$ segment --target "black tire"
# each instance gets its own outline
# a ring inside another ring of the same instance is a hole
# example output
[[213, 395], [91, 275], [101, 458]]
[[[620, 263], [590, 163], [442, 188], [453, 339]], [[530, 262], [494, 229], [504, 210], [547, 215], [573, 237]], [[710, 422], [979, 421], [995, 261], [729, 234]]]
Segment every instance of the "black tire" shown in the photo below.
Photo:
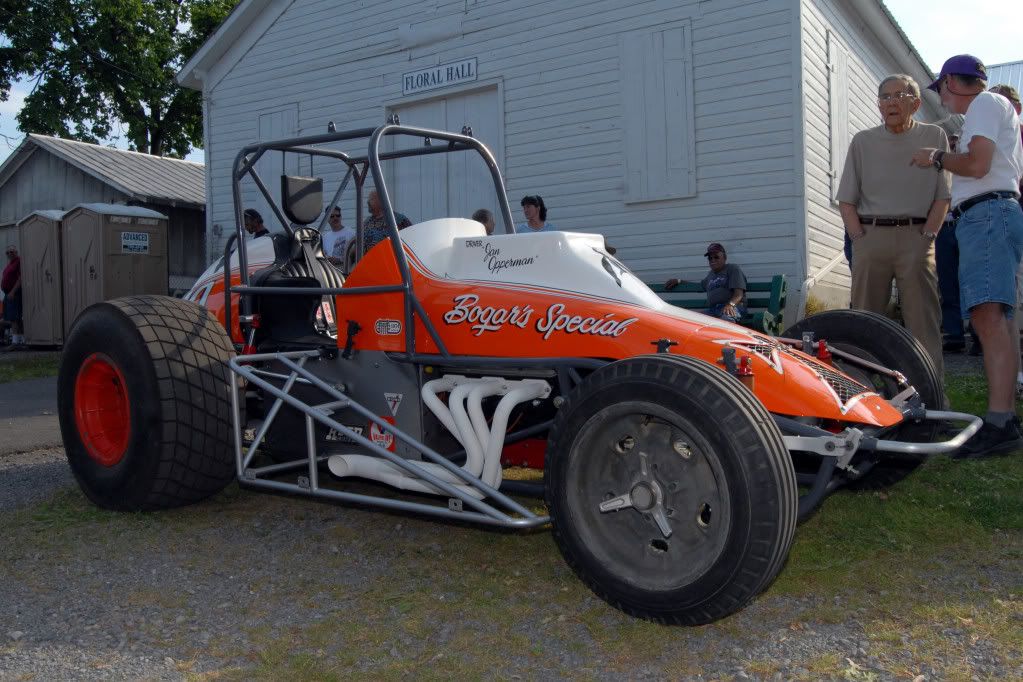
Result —
[[[698, 359], [664, 354], [631, 358], [610, 364], [590, 374], [560, 408], [550, 432], [545, 470], [545, 487], [555, 540], [567, 563], [598, 596], [625, 613], [663, 623], [695, 625], [713, 622], [739, 610], [769, 585], [784, 564], [794, 535], [798, 503], [794, 471], [779, 430], [761, 403], [737, 379]], [[653, 512], [643, 513], [635, 507], [603, 512], [597, 506], [625, 492], [636, 495], [642, 487], [634, 483], [643, 463], [663, 498], [671, 533], [667, 538], [655, 521]]]
[[235, 477], [228, 362], [234, 351], [225, 330], [209, 311], [193, 303], [162, 296], [139, 296], [112, 300], [89, 307], [77, 318], [65, 345], [58, 377], [58, 404], [61, 432], [70, 466], [84, 493], [98, 506], [118, 510], [149, 510], [179, 506], [199, 501], [220, 491]]
[[[817, 339], [824, 339], [831, 345], [903, 374], [920, 395], [923, 402], [930, 409], [944, 409], [944, 388], [930, 357], [919, 342], [902, 326], [881, 315], [860, 310], [830, 310], [808, 317], [789, 328], [782, 334], [783, 338], [801, 339], [803, 332], [812, 331]], [[849, 482], [850, 487], [861, 489], [879, 489], [888, 487], [906, 477], [928, 457], [923, 454], [886, 455], [863, 476]], [[846, 363], [836, 356], [834, 364], [845, 372], [887, 398], [894, 397], [900, 390], [893, 380]], [[934, 420], [915, 423], [905, 423], [884, 437], [911, 442], [931, 442], [939, 425]]]

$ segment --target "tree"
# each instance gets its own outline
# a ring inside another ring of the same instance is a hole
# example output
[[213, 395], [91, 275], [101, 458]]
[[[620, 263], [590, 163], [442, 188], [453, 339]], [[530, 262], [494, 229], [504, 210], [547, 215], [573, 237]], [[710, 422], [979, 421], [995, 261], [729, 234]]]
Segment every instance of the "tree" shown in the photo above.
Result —
[[212, 33], [234, 5], [236, 0], [0, 0], [0, 102], [8, 98], [13, 81], [28, 77], [34, 86], [17, 118], [21, 130], [95, 143], [112, 135], [115, 125], [124, 124], [131, 149], [156, 155], [184, 156], [202, 141], [201, 95], [176, 85], [174, 75]]

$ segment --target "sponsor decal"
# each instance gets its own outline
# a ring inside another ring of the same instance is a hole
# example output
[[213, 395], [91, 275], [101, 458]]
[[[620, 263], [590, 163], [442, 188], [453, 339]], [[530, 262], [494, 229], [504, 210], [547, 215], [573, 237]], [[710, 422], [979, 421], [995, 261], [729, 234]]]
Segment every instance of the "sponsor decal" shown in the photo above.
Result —
[[[451, 325], [467, 323], [478, 337], [485, 332], [500, 331], [506, 324], [525, 329], [529, 327], [535, 311], [530, 305], [506, 307], [485, 306], [479, 305], [479, 296], [475, 294], [462, 294], [453, 299], [454, 307], [442, 316], [445, 323]], [[558, 303], [549, 306], [543, 315], [539, 316], [532, 327], [547, 341], [555, 332], [612, 337], [620, 337], [638, 318], [619, 318], [616, 313], [610, 312], [598, 317], [566, 313], [566, 304]]]
[[625, 274], [625, 267], [618, 261], [612, 257], [608, 256], [603, 250], [592, 248], [596, 253], [601, 256], [601, 263], [605, 271], [609, 273], [619, 287], [622, 288], [622, 282], [620, 275]]
[[466, 248], [481, 248], [484, 244], [483, 240], [477, 239], [472, 240], [467, 240], [466, 244]]
[[[384, 430], [375, 422], [370, 422], [369, 432], [371, 442], [392, 452], [395, 452], [395, 439], [393, 434]], [[394, 426], [395, 422], [393, 417], [384, 416], [380, 418]]]
[[384, 393], [384, 397], [392, 415], [396, 416], [401, 403], [403, 399], [403, 394], [399, 393]]
[[399, 320], [387, 319], [378, 319], [375, 323], [375, 331], [377, 335], [383, 335], [388, 336], [401, 334], [402, 329], [402, 325]]
[[[325, 439], [326, 441], [331, 442], [353, 444], [357, 443], [354, 439], [335, 429], [330, 429]], [[344, 425], [357, 435], [362, 435], [364, 427], [358, 426]]]
[[121, 252], [128, 254], [148, 254], [150, 251], [150, 235], [146, 232], [121, 232]]

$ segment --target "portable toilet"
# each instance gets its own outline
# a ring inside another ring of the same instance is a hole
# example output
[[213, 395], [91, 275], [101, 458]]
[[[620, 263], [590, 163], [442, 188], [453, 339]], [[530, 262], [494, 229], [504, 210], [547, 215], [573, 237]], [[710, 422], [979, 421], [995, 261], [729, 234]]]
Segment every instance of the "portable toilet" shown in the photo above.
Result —
[[168, 271], [167, 248], [168, 220], [166, 216], [150, 209], [114, 204], [80, 204], [66, 213], [62, 221], [64, 280], [64, 319], [69, 328], [79, 313], [91, 304], [124, 296], [143, 294], [168, 294]]
[[39, 210], [26, 215], [18, 224], [21, 263], [22, 289], [22, 312], [25, 340], [28, 345], [62, 345], [64, 337], [61, 242], [61, 222], [65, 211], [57, 210]]

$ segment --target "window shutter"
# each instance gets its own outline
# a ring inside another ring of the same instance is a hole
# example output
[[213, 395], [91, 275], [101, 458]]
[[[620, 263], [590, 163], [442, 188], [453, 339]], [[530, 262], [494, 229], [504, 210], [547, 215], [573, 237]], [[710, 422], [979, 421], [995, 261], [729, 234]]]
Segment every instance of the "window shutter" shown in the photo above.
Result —
[[836, 202], [841, 173], [844, 166], [851, 138], [849, 132], [849, 109], [848, 90], [849, 86], [848, 69], [848, 52], [838, 41], [834, 34], [829, 30], [827, 34], [828, 62], [829, 118], [830, 165], [830, 199]]
[[626, 202], [643, 202], [694, 196], [696, 192], [691, 27], [688, 22], [626, 33], [620, 39], [620, 62], [623, 103], [624, 182]]

